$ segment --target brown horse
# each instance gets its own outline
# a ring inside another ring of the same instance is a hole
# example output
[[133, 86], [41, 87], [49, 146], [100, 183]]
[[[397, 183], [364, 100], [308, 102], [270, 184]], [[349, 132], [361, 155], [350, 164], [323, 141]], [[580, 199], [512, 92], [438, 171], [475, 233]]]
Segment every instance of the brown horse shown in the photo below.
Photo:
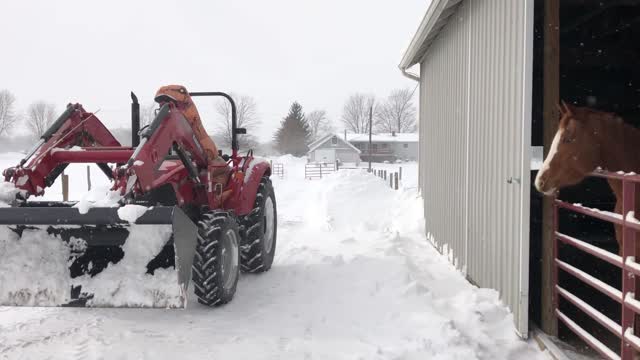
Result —
[[[579, 183], [590, 173], [599, 167], [605, 170], [640, 173], [640, 130], [627, 124], [615, 114], [598, 111], [583, 107], [570, 106], [563, 102], [560, 107], [561, 119], [550, 150], [535, 180], [536, 189], [546, 195], [553, 195], [561, 188]], [[617, 199], [615, 211], [622, 214], [622, 185], [620, 180], [608, 180], [609, 184]], [[635, 214], [640, 214], [640, 191], [636, 191]], [[620, 227], [616, 225], [616, 238], [621, 249], [622, 234]]]

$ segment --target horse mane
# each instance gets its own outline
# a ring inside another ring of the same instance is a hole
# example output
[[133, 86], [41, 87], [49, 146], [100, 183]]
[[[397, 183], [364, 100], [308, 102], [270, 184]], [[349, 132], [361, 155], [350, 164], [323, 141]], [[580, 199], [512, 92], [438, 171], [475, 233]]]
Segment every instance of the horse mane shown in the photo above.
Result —
[[610, 170], [618, 171], [618, 170], [640, 172], [640, 129], [624, 121], [624, 119], [615, 113], [602, 111], [596, 109], [585, 107], [567, 106], [566, 109], [571, 112], [572, 117], [577, 121], [587, 125], [602, 141], [602, 159], [609, 163]]

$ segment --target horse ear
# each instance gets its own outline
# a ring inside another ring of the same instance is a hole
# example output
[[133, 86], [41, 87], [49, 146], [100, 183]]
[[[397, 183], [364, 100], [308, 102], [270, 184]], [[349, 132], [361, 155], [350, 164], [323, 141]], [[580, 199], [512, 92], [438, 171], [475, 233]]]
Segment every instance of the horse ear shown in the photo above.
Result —
[[561, 103], [564, 108], [564, 113], [562, 114], [566, 114], [573, 115], [573, 113], [569, 105], [563, 100], [562, 99]]

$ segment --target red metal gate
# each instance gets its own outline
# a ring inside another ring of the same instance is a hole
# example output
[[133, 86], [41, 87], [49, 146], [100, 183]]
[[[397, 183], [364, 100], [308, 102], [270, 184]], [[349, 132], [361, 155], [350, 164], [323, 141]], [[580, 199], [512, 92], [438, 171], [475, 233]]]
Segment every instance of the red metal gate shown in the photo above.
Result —
[[272, 161], [271, 165], [272, 169], [272, 175], [277, 176], [282, 179], [283, 177], [284, 179], [284, 165], [281, 163], [273, 163]]
[[334, 163], [306, 163], [305, 166], [305, 179], [320, 179], [324, 176], [328, 175], [335, 172], [336, 170]]
[[[640, 301], [636, 300], [635, 293], [635, 276], [640, 276], [640, 264], [635, 261], [635, 247], [636, 235], [640, 230], [640, 223], [634, 217], [636, 186], [640, 181], [640, 176], [633, 174], [624, 174], [604, 172], [592, 173], [592, 176], [620, 180], [623, 185], [623, 215], [585, 207], [561, 201], [555, 199], [554, 216], [554, 229], [555, 233], [554, 250], [554, 308], [557, 319], [563, 323], [573, 332], [606, 359], [616, 359], [629, 360], [633, 359], [634, 351], [640, 351], [640, 338], [634, 335], [634, 320], [635, 314], [640, 314]], [[558, 227], [558, 209], [565, 209], [622, 226], [623, 236], [621, 251], [622, 256], [610, 252], [578, 239], [560, 233]], [[559, 259], [558, 252], [560, 244], [570, 246], [594, 256], [615, 266], [622, 270], [622, 290], [618, 289], [606, 283], [586, 272]], [[558, 273], [559, 269], [594, 288], [620, 304], [621, 308], [621, 323], [616, 322], [590, 305], [587, 300], [579, 298], [560, 286], [558, 282]], [[560, 297], [571, 303], [605, 328], [621, 339], [621, 354], [616, 353], [562, 312], [559, 307]]]

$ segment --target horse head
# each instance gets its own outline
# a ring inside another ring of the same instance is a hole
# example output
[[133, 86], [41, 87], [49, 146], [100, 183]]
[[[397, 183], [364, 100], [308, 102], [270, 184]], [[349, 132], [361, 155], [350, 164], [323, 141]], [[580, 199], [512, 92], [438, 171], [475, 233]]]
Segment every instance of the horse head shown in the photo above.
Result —
[[535, 180], [536, 189], [546, 195], [554, 195], [559, 188], [577, 184], [600, 165], [599, 131], [595, 127], [594, 118], [611, 114], [596, 112], [589, 109], [570, 106], [563, 101], [559, 108], [561, 117], [558, 128], [549, 151]]

